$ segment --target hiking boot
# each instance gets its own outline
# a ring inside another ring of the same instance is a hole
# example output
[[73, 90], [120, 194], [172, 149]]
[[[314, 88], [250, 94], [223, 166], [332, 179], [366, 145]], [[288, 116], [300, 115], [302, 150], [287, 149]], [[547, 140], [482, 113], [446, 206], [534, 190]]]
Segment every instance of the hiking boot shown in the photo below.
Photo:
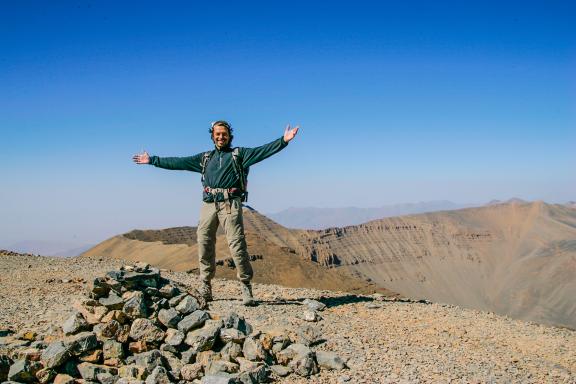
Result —
[[242, 298], [242, 304], [246, 306], [255, 306], [256, 302], [254, 300], [252, 293], [252, 287], [250, 282], [241, 282]]
[[198, 290], [202, 298], [207, 302], [209, 302], [213, 300], [212, 296], [211, 283], [208, 281], [202, 281], [202, 282]]

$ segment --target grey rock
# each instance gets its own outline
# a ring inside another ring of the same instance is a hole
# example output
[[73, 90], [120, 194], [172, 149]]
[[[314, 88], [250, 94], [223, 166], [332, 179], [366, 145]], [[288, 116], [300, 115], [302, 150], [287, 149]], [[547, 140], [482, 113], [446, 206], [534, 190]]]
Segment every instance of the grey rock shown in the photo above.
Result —
[[217, 338], [222, 327], [222, 322], [220, 321], [207, 320], [203, 328], [194, 330], [189, 332], [186, 337], [185, 343], [191, 347], [190, 350], [195, 352], [199, 352], [208, 350], [212, 348]]
[[281, 364], [286, 365], [294, 359], [300, 359], [304, 357], [313, 355], [313, 351], [307, 346], [302, 344], [292, 344], [283, 350], [276, 354], [277, 361]]
[[8, 380], [18, 382], [31, 383], [36, 381], [36, 373], [43, 367], [40, 363], [27, 360], [15, 360], [13, 364], [12, 364], [8, 373]]
[[158, 288], [158, 281], [160, 277], [160, 273], [158, 269], [154, 268], [150, 268], [147, 272], [126, 272], [123, 276], [123, 280], [126, 284], [126, 286], [131, 288], [139, 286], [140, 287], [151, 287]]
[[160, 351], [163, 352], [168, 352], [176, 354], [180, 351], [175, 347], [169, 344], [167, 344], [165, 343], [160, 346]]
[[250, 384], [265, 383], [269, 382], [269, 377], [271, 373], [270, 368], [263, 364], [259, 364], [249, 370], [242, 372], [238, 375], [238, 378], [242, 384]]
[[199, 309], [199, 304], [197, 300], [193, 297], [189, 295], [184, 295], [184, 296], [175, 307], [176, 310], [183, 315], [187, 315]]
[[137, 366], [133, 365], [127, 365], [119, 367], [118, 371], [118, 375], [123, 378], [137, 378], [139, 375], [140, 371]]
[[118, 379], [115, 384], [145, 384], [145, 382], [141, 380], [133, 378], [123, 378], [125, 377]]
[[291, 369], [285, 366], [281, 365], [272, 365], [270, 368], [273, 373], [280, 377], [284, 377], [289, 375], [292, 371]]
[[187, 333], [191, 330], [198, 328], [203, 326], [206, 321], [210, 319], [210, 317], [208, 313], [202, 310], [197, 310], [185, 317], [177, 324], [177, 328], [182, 332]]
[[303, 302], [303, 304], [307, 306], [311, 311], [323, 311], [326, 307], [327, 306], [323, 303], [316, 300], [310, 299], [305, 299]]
[[80, 312], [75, 312], [63, 323], [62, 328], [65, 335], [74, 334], [89, 328], [89, 324]]
[[98, 341], [95, 333], [91, 332], [82, 332], [75, 335], [69, 337], [65, 340], [70, 349], [70, 353], [74, 355], [80, 355], [88, 351], [90, 351], [98, 347]]
[[246, 335], [242, 332], [234, 328], [223, 328], [220, 333], [220, 337], [221, 341], [225, 344], [231, 341], [239, 344], [243, 344], [244, 340], [246, 339]]
[[235, 373], [239, 371], [239, 367], [238, 364], [226, 361], [220, 360], [213, 360], [209, 361], [204, 370], [206, 375], [214, 375], [220, 373]]
[[311, 322], [316, 322], [322, 319], [315, 311], [311, 310], [304, 310], [302, 314], [301, 315], [301, 319]]
[[205, 376], [200, 380], [201, 384], [237, 384], [240, 382], [236, 378], [229, 374], [223, 373], [219, 373], [221, 374], [213, 375], [209, 375]]
[[68, 360], [71, 356], [71, 347], [65, 344], [61, 341], [55, 341], [49, 345], [43, 353], [41, 359], [43, 362], [45, 368], [53, 368], [61, 365]]
[[110, 288], [105, 282], [105, 279], [101, 277], [98, 277], [88, 283], [87, 289], [89, 293], [90, 297], [97, 299], [108, 295]]
[[[183, 293], [182, 293], [168, 300], [169, 307], [175, 307], [189, 294]], [[158, 295], [159, 297], [159, 293], [158, 291]]]
[[168, 309], [161, 309], [158, 314], [158, 320], [164, 325], [168, 328], [176, 328], [181, 319], [179, 312], [177, 312], [174, 308], [170, 308]]
[[108, 296], [99, 299], [99, 303], [104, 306], [110, 310], [120, 310], [123, 308], [124, 304], [123, 299], [119, 296], [113, 292], [110, 292]]
[[7, 380], [9, 369], [10, 371], [10, 367], [13, 362], [11, 358], [4, 354], [0, 354], [0, 382]]
[[165, 343], [166, 343], [172, 346], [176, 347], [182, 344], [184, 340], [186, 335], [181, 331], [172, 328], [168, 328], [166, 332]]
[[110, 320], [109, 322], [103, 323], [98, 324], [93, 327], [93, 332], [95, 333], [98, 340], [104, 340], [112, 338], [115, 338], [117, 334], [121, 328], [121, 326], [119, 322], [115, 320]]
[[161, 351], [161, 353], [164, 359], [165, 364], [164, 364], [167, 369], [169, 370], [172, 375], [172, 376], [177, 378], [180, 377], [180, 371], [183, 365], [183, 364], [177, 356], [173, 353], [166, 351]]
[[308, 325], [304, 325], [297, 328], [296, 333], [296, 343], [303, 344], [309, 346], [314, 344], [322, 340], [322, 335], [320, 330], [316, 326]]
[[54, 384], [74, 384], [75, 382], [75, 378], [67, 374], [60, 373], [59, 375], [58, 373], [54, 379]]
[[195, 364], [187, 364], [183, 365], [180, 371], [182, 380], [191, 381], [198, 379], [200, 379], [203, 375], [203, 369], [202, 365], [198, 363], [193, 363]]
[[126, 300], [123, 306], [122, 311], [126, 314], [133, 319], [139, 318], [143, 318], [147, 316], [147, 308], [144, 295], [141, 291], [135, 291], [133, 296]]
[[171, 284], [166, 284], [159, 289], [159, 292], [161, 296], [167, 299], [170, 299], [177, 296], [180, 292], [179, 289]]
[[44, 384], [53, 381], [57, 374], [57, 373], [54, 369], [46, 368], [42, 368], [44, 369], [40, 369], [36, 374], [36, 377], [40, 383]]
[[117, 380], [118, 378], [119, 377], [108, 372], [102, 372], [104, 373], [99, 373], [96, 375], [97, 381], [101, 383], [102, 384], [114, 384]]
[[254, 339], [254, 338], [249, 337], [245, 339], [243, 346], [243, 354], [245, 358], [251, 361], [264, 361], [268, 359], [268, 355], [265, 350], [260, 341]]
[[232, 328], [236, 329], [240, 331], [246, 335], [250, 335], [253, 330], [252, 326], [247, 322], [244, 317], [232, 312], [226, 315], [222, 320], [225, 328]]
[[317, 362], [320, 367], [329, 369], [340, 370], [346, 368], [345, 361], [336, 354], [337, 353], [332, 352], [320, 351], [316, 351], [316, 358]]
[[165, 334], [162, 330], [155, 325], [149, 319], [139, 318], [134, 320], [130, 329], [130, 338], [136, 341], [141, 340], [152, 343], [159, 343], [163, 341]]
[[223, 360], [234, 362], [237, 362], [237, 358], [242, 355], [242, 346], [239, 344], [233, 342], [229, 342], [221, 349], [220, 353]]
[[146, 379], [145, 383], [148, 384], [169, 384], [172, 382], [171, 381], [165, 368], [161, 366], [157, 366]]
[[300, 356], [296, 357], [290, 362], [289, 367], [297, 374], [301, 376], [306, 377], [315, 374], [319, 372], [319, 368], [314, 358], [313, 354], [308, 355], [300, 357]]
[[84, 362], [85, 363], [78, 364], [77, 368], [81, 376], [84, 380], [97, 381], [97, 375], [103, 373], [108, 373], [112, 375], [117, 375], [117, 368], [112, 367]]
[[164, 366], [164, 358], [159, 350], [153, 350], [151, 351], [145, 352], [138, 354], [134, 354], [134, 363], [137, 367], [141, 367], [144, 371], [146, 375], [150, 374], [156, 367], [160, 366]]
[[110, 359], [116, 358], [120, 359], [124, 358], [124, 354], [123, 345], [120, 343], [114, 340], [106, 340], [103, 344], [102, 351], [103, 349], [103, 355], [105, 360]]

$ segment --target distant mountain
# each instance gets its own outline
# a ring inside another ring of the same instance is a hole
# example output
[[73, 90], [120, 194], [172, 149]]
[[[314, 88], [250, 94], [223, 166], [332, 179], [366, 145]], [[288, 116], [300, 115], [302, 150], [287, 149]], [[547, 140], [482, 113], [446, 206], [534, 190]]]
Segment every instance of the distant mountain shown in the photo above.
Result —
[[412, 203], [389, 205], [371, 208], [359, 208], [355, 207], [335, 208], [293, 207], [287, 209], [276, 213], [267, 214], [271, 219], [288, 228], [309, 229], [321, 229], [333, 227], [340, 227], [359, 224], [380, 218], [447, 210], [453, 210], [465, 208], [473, 206], [472, 204], [458, 204], [448, 201], [431, 201], [427, 202]]
[[17, 252], [46, 256], [67, 257], [72, 257], [80, 255], [85, 251], [93, 247], [93, 244], [83, 244], [63, 242], [36, 240], [32, 240], [28, 241], [21, 241], [10, 245], [4, 248]]

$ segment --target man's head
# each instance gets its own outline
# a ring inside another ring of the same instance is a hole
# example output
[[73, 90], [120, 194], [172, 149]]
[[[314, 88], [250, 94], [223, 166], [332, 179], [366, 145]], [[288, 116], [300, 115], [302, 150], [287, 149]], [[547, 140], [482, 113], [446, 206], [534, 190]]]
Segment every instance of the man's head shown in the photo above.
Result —
[[233, 130], [229, 123], [225, 121], [217, 121], [212, 123], [210, 130], [211, 137], [216, 147], [221, 150], [227, 147], [231, 146], [233, 138], [232, 132]]

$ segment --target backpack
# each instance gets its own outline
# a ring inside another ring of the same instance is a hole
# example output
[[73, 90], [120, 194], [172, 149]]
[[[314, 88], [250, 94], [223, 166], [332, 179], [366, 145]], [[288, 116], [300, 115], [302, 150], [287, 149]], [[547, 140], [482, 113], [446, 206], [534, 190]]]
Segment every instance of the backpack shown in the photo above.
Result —
[[[248, 199], [247, 182], [247, 177], [249, 172], [249, 168], [244, 169], [239, 158], [239, 147], [235, 147], [232, 152], [233, 166], [237, 176], [240, 180], [241, 187], [242, 193], [242, 201], [246, 203]], [[204, 152], [201, 162], [201, 181], [204, 186], [205, 174], [205, 170], [207, 164], [214, 152], [214, 149], [213, 151]]]

